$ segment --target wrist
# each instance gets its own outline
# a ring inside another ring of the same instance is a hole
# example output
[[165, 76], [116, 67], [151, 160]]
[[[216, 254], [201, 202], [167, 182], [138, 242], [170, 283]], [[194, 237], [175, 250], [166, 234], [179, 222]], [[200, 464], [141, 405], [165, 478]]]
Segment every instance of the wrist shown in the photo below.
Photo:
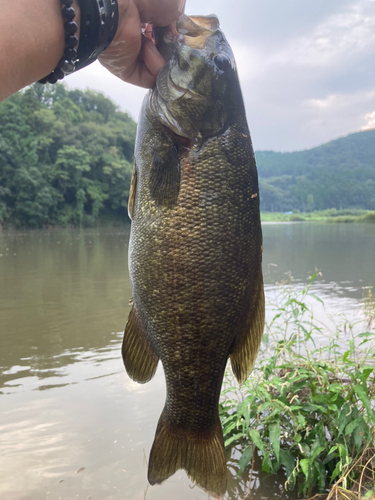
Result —
[[61, 16], [62, 20], [63, 36], [62, 41], [64, 45], [62, 54], [60, 51], [60, 57], [58, 62], [54, 67], [54, 69], [41, 79], [37, 81], [42, 84], [49, 83], [53, 84], [62, 79], [68, 74], [74, 71], [77, 58], [77, 53], [79, 41], [78, 37], [80, 33], [79, 29], [80, 25], [80, 20], [81, 14], [79, 6], [79, 0], [58, 0], [60, 3]]
[[78, 59], [76, 65], [76, 71], [94, 62], [97, 58], [112, 42], [117, 32], [119, 13], [117, 0], [92, 0], [88, 2], [85, 0], [78, 0], [81, 7], [81, 23], [82, 29], [80, 35], [80, 42], [78, 48]]
[[[0, 44], [1, 48], [0, 59], [0, 101], [13, 93], [45, 76], [55, 68], [64, 50], [64, 25], [62, 17], [60, 0], [17, 0], [16, 2], [10, 1], [2, 2], [2, 15], [0, 19]], [[79, 16], [79, 8], [75, 0], [74, 4]]]
[[[62, 56], [54, 70], [38, 81], [42, 84], [49, 83], [53, 84], [77, 70], [81, 69], [95, 61], [100, 54], [109, 46], [115, 36], [118, 24], [118, 5], [117, 0], [60, 0], [64, 31], [64, 39], [65, 47]], [[82, 29], [78, 31], [77, 21]], [[75, 5], [77, 9], [78, 16], [76, 16]]]
[[[63, 55], [65, 48], [65, 38], [66, 34], [64, 25], [65, 21], [62, 12], [62, 8], [63, 6], [61, 0], [48, 0], [47, 4], [53, 6], [54, 13], [53, 18], [49, 24], [49, 29], [50, 33], [44, 36], [43, 43], [43, 51], [46, 57], [45, 57], [44, 71], [42, 77], [54, 70]], [[77, 24], [77, 30], [75, 34], [79, 42], [80, 30], [80, 9], [78, 0], [72, 0], [72, 6], [75, 12], [74, 22]], [[45, 71], [46, 66], [48, 65], [47, 71]], [[40, 45], [43, 41], [39, 41]]]

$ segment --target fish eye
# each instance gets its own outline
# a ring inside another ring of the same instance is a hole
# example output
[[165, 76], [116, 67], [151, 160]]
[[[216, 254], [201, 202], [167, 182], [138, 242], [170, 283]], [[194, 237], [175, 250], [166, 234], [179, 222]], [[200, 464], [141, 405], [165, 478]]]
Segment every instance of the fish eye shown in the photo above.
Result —
[[213, 60], [218, 69], [222, 71], [226, 71], [230, 69], [231, 67], [231, 62], [228, 57], [224, 54], [219, 54], [215, 56]]

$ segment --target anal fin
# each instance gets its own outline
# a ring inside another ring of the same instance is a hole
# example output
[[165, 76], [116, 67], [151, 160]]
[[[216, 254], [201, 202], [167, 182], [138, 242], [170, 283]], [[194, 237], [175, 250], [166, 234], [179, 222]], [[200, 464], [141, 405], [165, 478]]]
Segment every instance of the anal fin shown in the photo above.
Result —
[[257, 355], [263, 334], [265, 317], [265, 301], [263, 283], [261, 275], [254, 285], [255, 290], [252, 296], [252, 301], [250, 305], [245, 327], [235, 340], [235, 345], [233, 350], [230, 355], [232, 370], [239, 383], [243, 383], [247, 379], [251, 372]]
[[227, 473], [222, 430], [219, 419], [210, 431], [195, 432], [176, 428], [171, 425], [167, 416], [167, 412], [163, 409], [157, 428], [153, 445], [151, 450], [148, 471], [148, 480], [151, 485], [160, 484], [180, 469], [184, 469], [192, 481], [215, 498], [222, 498], [226, 490], [227, 484]]
[[129, 315], [125, 330], [122, 348], [122, 355], [125, 367], [128, 374], [134, 381], [141, 383], [146, 383], [153, 377], [156, 371], [159, 358], [154, 352], [133, 305]]

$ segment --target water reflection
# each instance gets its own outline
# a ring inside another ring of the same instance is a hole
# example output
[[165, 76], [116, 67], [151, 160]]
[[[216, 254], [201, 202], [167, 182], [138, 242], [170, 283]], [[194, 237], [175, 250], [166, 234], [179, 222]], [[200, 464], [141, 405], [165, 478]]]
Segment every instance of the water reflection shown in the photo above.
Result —
[[351, 296], [359, 299], [363, 298], [363, 287], [375, 286], [375, 224], [314, 224], [310, 223], [274, 224], [263, 224], [264, 248], [264, 267], [267, 284], [272, 284], [283, 279], [288, 279], [289, 270], [297, 282], [305, 282], [307, 277], [317, 269], [322, 273], [322, 277], [318, 280], [320, 284], [331, 287], [330, 294], [339, 293], [346, 296]]
[[110, 345], [115, 332], [122, 331], [129, 308], [128, 303], [131, 292], [127, 274], [127, 252], [128, 228], [122, 231], [58, 231], [17, 233], [3, 233], [0, 237], [0, 252], [3, 256], [0, 261], [0, 318], [2, 347], [0, 353], [0, 364], [3, 374], [0, 380], [1, 385], [15, 379], [28, 370], [28, 376], [35, 376], [39, 379], [49, 378], [52, 372], [55, 377], [65, 377], [70, 371], [65, 368], [85, 359], [81, 352], [89, 352]]
[[[164, 404], [165, 386], [161, 366], [153, 380], [144, 386], [134, 383], [125, 375], [120, 354], [123, 327], [129, 310], [128, 300], [131, 296], [127, 267], [128, 227], [121, 230], [67, 230], [0, 233], [0, 401], [2, 412], [0, 427], [0, 497], [8, 500], [46, 498], [68, 498], [158, 499], [207, 499], [207, 495], [192, 486], [183, 472], [178, 473], [160, 487], [147, 488], [147, 461], [158, 417]], [[362, 315], [362, 300], [368, 286], [375, 286], [375, 227], [371, 225], [330, 225], [290, 224], [264, 226], [264, 266], [267, 297], [271, 299], [277, 288], [275, 282], [288, 281], [291, 271], [294, 287], [301, 287], [317, 267], [322, 273], [314, 283], [314, 292], [324, 299], [325, 307], [315, 300], [314, 309], [316, 317], [328, 322], [327, 313], [335, 318], [343, 310], [352, 322]], [[249, 498], [296, 498], [282, 493], [283, 478], [263, 475], [256, 466], [252, 479], [252, 487]], [[249, 469], [238, 479], [238, 452], [234, 450], [229, 460], [227, 499], [243, 499], [249, 487]], [[266, 314], [273, 315], [270, 307]]]
[[[250, 465], [238, 478], [238, 472], [239, 468], [238, 463], [241, 453], [239, 449], [234, 448], [227, 463], [228, 469], [228, 491], [225, 499], [244, 499], [248, 500], [256, 498], [258, 500], [262, 499], [267, 500], [272, 498], [276, 498], [285, 500], [290, 499], [294, 500], [298, 498], [296, 494], [284, 491], [285, 476], [281, 473], [269, 475], [261, 471], [261, 460], [256, 455], [253, 466], [253, 470]], [[266, 488], [263, 487], [266, 483]]]

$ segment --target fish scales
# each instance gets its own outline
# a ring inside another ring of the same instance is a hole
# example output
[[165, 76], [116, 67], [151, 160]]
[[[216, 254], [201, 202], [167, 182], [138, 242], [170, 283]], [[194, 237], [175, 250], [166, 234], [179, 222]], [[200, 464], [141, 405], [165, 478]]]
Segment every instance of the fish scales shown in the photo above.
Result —
[[[234, 86], [233, 108], [224, 114], [219, 104], [209, 102], [202, 121], [218, 119], [217, 134], [204, 134], [204, 125], [194, 134], [177, 135], [175, 122], [166, 115], [173, 124], [168, 128], [154, 101], [161, 98], [155, 89], [145, 98], [137, 133], [134, 171], [129, 206], [132, 223], [129, 251], [129, 264], [133, 293], [133, 307], [126, 327], [123, 346], [124, 363], [130, 376], [140, 382], [146, 382], [154, 375], [159, 358], [163, 364], [167, 388], [166, 403], [159, 421], [149, 463], [149, 480], [151, 484], [160, 483], [180, 468], [185, 469], [190, 477], [205, 490], [220, 496], [226, 490], [226, 474], [222, 432], [218, 412], [220, 391], [227, 360], [230, 355], [234, 372], [241, 382], [248, 376], [259, 346], [264, 323], [264, 299], [261, 266], [261, 251], [262, 239], [259, 212], [258, 182], [255, 159], [236, 75], [230, 80]], [[182, 118], [188, 117], [204, 104], [192, 96], [183, 105]], [[205, 86], [211, 99], [215, 89], [206, 78]], [[212, 32], [211, 38], [219, 35], [218, 28]], [[198, 28], [200, 18], [192, 18]], [[180, 45], [184, 51], [187, 38]], [[199, 81], [204, 78], [199, 67]], [[183, 126], [178, 132], [184, 134]]]

